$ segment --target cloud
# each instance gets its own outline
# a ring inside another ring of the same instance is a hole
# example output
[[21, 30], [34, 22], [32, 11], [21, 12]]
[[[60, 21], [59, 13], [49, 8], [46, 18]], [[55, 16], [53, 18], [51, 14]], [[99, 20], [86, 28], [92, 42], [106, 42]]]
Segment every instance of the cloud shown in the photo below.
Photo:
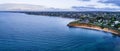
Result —
[[89, 0], [77, 0], [80, 1], [91, 1]]
[[80, 11], [119, 11], [120, 9], [118, 8], [119, 9], [115, 8], [101, 8], [89, 7], [81, 7], [83, 6], [79, 7], [73, 6], [72, 8], [77, 10]]
[[78, 6], [72, 6], [73, 9], [84, 11], [84, 10], [93, 11], [115, 11], [120, 10], [120, 6], [117, 4], [119, 4], [118, 0], [117, 1], [111, 0], [112, 1], [106, 0], [84, 0], [86, 1], [79, 0], [80, 3], [82, 3]]
[[106, 0], [104, 1], [98, 1], [100, 2], [108, 4], [109, 3], [115, 4], [119, 6], [120, 6], [120, 0]]
[[66, 0], [37, 0], [37, 2], [36, 2], [33, 0], [5, 0], [7, 1], [3, 0], [0, 0], [1, 2], [0, 3], [21, 3], [19, 4], [23, 3], [28, 4], [39, 5], [43, 5], [43, 6], [55, 8], [64, 9], [73, 10], [71, 9], [75, 10], [76, 8], [72, 8], [74, 7], [78, 7], [77, 8], [77, 10], [85, 8], [83, 9], [86, 9], [88, 8], [88, 11], [90, 8], [90, 10], [94, 9], [95, 10], [120, 10], [120, 2], [119, 4], [120, 0], [68, 0], [70, 1]]
[[44, 6], [40, 5], [36, 5], [26, 4], [17, 4], [13, 3], [15, 4], [11, 3], [6, 3], [8, 4], [0, 4], [0, 11], [65, 11], [67, 9], [62, 9], [49, 7]]

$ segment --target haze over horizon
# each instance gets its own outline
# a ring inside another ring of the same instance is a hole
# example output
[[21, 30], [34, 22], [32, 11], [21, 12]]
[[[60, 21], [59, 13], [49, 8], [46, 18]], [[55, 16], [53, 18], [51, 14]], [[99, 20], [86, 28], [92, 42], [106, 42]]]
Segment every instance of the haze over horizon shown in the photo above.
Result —
[[[14, 9], [18, 10], [18, 9], [25, 10], [20, 8], [24, 8], [23, 7], [27, 10], [28, 9], [40, 10], [42, 8], [38, 6], [43, 6], [42, 9], [43, 11], [43, 9], [46, 10], [65, 10], [69, 11], [67, 10], [71, 11], [69, 10], [76, 11], [120, 11], [120, 6], [119, 2], [120, 0], [68, 0], [70, 1], [64, 0], [0, 0], [0, 6], [1, 4], [0, 11], [2, 9], [8, 9], [6, 10], [12, 9], [12, 11], [14, 6]], [[5, 8], [9, 6], [8, 5], [11, 5], [8, 7], [12, 7], [10, 8]], [[23, 6], [23, 5], [27, 5], [28, 6]], [[22, 7], [20, 5], [21, 3]], [[45, 8], [46, 9], [43, 8], [44, 6]], [[5, 5], [8, 4], [7, 6]], [[4, 5], [4, 8], [3, 7]], [[17, 8], [16, 7], [17, 5]], [[21, 7], [18, 7], [19, 6]]]

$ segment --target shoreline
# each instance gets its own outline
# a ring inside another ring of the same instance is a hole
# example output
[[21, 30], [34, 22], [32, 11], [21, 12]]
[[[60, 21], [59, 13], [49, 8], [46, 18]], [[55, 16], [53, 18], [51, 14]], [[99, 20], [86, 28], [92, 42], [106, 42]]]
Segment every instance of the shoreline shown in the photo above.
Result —
[[109, 28], [102, 28], [99, 26], [94, 25], [86, 23], [70, 23], [66, 26], [73, 27], [82, 28], [95, 30], [106, 32], [111, 33], [115, 35], [119, 35], [120, 37], [120, 32], [118, 30], [114, 30]]

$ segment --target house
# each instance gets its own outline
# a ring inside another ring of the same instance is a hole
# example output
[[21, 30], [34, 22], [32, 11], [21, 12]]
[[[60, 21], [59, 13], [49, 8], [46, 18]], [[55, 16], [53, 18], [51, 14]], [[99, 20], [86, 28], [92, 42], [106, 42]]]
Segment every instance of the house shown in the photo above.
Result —
[[117, 29], [120, 30], [120, 27]]
[[119, 21], [114, 21], [115, 25], [116, 24], [120, 23]]

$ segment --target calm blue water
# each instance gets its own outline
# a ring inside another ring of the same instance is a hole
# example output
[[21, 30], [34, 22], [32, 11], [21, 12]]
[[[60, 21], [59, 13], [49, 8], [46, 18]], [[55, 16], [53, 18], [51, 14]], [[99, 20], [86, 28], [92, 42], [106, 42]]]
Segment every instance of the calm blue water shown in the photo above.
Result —
[[120, 51], [120, 37], [118, 37], [114, 36], [109, 33], [107, 33], [100, 31], [90, 30], [79, 28], [70, 28], [66, 26], [69, 22], [73, 21], [73, 19], [63, 18], [55, 17], [43, 16], [29, 15], [18, 13], [0, 13], [0, 51]]

